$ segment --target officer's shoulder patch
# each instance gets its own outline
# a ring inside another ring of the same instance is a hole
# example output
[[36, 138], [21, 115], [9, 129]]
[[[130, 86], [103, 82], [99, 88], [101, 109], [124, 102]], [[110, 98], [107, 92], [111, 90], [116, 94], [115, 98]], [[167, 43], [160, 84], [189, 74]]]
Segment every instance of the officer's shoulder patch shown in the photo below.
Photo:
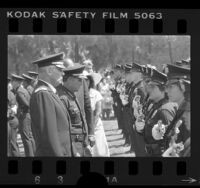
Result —
[[163, 111], [161, 110], [166, 110], [171, 114], [174, 116], [176, 113], [178, 109], [178, 104], [177, 103], [169, 102], [163, 105], [162, 106], [160, 110]]
[[138, 92], [138, 88], [135, 88], [133, 91], [134, 95], [135, 94]]
[[37, 87], [39, 88], [35, 89], [34, 93], [36, 93], [40, 91], [48, 91], [47, 87], [41, 86], [42, 87]]
[[26, 90], [22, 87], [19, 87], [17, 91], [18, 92], [24, 92]]
[[167, 109], [165, 110], [174, 109], [178, 109], [178, 104], [173, 102], [168, 102], [164, 104], [161, 106], [161, 109]]

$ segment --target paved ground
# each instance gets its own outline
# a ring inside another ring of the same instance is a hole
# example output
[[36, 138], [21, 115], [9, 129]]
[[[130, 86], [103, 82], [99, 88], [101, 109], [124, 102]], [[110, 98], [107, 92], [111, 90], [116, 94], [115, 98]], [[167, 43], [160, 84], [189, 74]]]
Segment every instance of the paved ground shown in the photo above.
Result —
[[[130, 152], [130, 146], [124, 146], [125, 142], [125, 140], [123, 137], [122, 130], [118, 129], [117, 121], [115, 120], [111, 120], [107, 121], [103, 121], [104, 128], [108, 144], [110, 152], [111, 157], [135, 157], [135, 154]], [[17, 140], [19, 147], [21, 155], [24, 156], [24, 148], [21, 139], [20, 135], [18, 133], [18, 138]]]
[[125, 142], [125, 139], [123, 137], [122, 130], [118, 129], [117, 121], [115, 120], [111, 120], [109, 121], [103, 121], [104, 128], [108, 144], [110, 152], [111, 157], [135, 157], [135, 153], [131, 152], [130, 151], [130, 146], [124, 146]]

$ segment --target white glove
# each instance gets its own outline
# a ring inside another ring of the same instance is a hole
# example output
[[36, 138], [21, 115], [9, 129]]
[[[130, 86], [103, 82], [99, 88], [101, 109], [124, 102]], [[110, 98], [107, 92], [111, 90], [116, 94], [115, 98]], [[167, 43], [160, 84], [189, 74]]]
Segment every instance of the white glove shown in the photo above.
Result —
[[159, 120], [157, 124], [155, 125], [154, 126], [152, 130], [152, 135], [155, 140], [159, 140], [163, 139], [163, 137], [166, 131], [165, 125], [161, 123], [163, 122]]
[[16, 113], [17, 115], [17, 105], [15, 105], [11, 108], [15, 115]]
[[178, 155], [180, 152], [181, 151], [184, 149], [184, 146], [182, 142], [181, 142], [177, 144], [176, 143], [170, 146], [162, 155], [162, 157], [179, 157], [179, 155]]
[[177, 134], [181, 133], [180, 132], [179, 128], [177, 127], [176, 126], [175, 133]]
[[144, 128], [145, 124], [145, 122], [143, 121], [136, 121], [135, 124], [136, 129], [138, 132], [142, 132]]
[[178, 154], [184, 149], [184, 145], [181, 141], [180, 143], [176, 143], [178, 144], [174, 143], [174, 144], [170, 146], [173, 147], [176, 153]]
[[139, 115], [138, 111], [134, 108], [133, 110], [133, 114], [136, 119], [140, 116]]
[[89, 145], [88, 144], [85, 148], [85, 152], [84, 150], [85, 156], [91, 157], [93, 155], [93, 151], [91, 146]]
[[141, 96], [139, 95], [135, 95], [135, 96], [132, 102], [132, 107], [134, 108], [138, 108], [139, 104], [140, 104], [140, 100]]
[[132, 107], [133, 109], [137, 109], [138, 107], [138, 102], [134, 100], [132, 102]]
[[179, 157], [176, 153], [173, 147], [169, 147], [162, 155], [162, 157]]

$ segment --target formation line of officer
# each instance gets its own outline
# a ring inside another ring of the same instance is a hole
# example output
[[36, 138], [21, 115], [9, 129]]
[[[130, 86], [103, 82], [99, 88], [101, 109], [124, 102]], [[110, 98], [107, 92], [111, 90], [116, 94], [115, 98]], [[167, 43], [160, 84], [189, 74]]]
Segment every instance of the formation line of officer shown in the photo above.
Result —
[[190, 61], [183, 60], [177, 62], [173, 65], [169, 64], [163, 66], [163, 70], [159, 71], [156, 67], [149, 64], [143, 65], [134, 62], [131, 64], [120, 65], [120, 64], [115, 65], [114, 70], [113, 78], [115, 81], [115, 86], [111, 88], [114, 103], [113, 107], [117, 119], [118, 125], [124, 134], [126, 141], [125, 145], [130, 145], [131, 151], [135, 152], [136, 157], [153, 156], [173, 157], [184, 156], [190, 156]]
[[[19, 75], [13, 74], [8, 79], [8, 111], [7, 115], [8, 119], [8, 156], [20, 156], [19, 148], [17, 144], [17, 134], [20, 134], [24, 146], [25, 156], [70, 156], [75, 157], [92, 156], [92, 148], [95, 144], [93, 115], [85, 71], [87, 70], [85, 65], [76, 63], [72, 66], [66, 66], [67, 61], [64, 57], [64, 53], [58, 53], [37, 60], [31, 63], [37, 66], [38, 70], [37, 73], [30, 71], [26, 74]], [[173, 157], [186, 156], [190, 156], [190, 61], [182, 60], [174, 65], [168, 64], [163, 66], [163, 70], [159, 71], [156, 67], [148, 64], [142, 65], [135, 62], [123, 65], [117, 64], [113, 69], [112, 77], [115, 82], [114, 87], [110, 88], [113, 100], [113, 108], [119, 126], [124, 136], [126, 145], [130, 145], [130, 150], [134, 152], [136, 157], [153, 156]], [[92, 72], [90, 67], [87, 72]]]
[[88, 88], [84, 79], [83, 71], [85, 66], [78, 64], [67, 69], [64, 65], [64, 53], [59, 53], [53, 55], [47, 56], [31, 63], [38, 67], [38, 73], [30, 72], [21, 76], [13, 74], [11, 78], [8, 81], [8, 152], [8, 156], [20, 156], [17, 141], [17, 133], [20, 133], [25, 152], [25, 156], [70, 156], [74, 157], [87, 156], [91, 156], [91, 148], [95, 145], [93, 118]]

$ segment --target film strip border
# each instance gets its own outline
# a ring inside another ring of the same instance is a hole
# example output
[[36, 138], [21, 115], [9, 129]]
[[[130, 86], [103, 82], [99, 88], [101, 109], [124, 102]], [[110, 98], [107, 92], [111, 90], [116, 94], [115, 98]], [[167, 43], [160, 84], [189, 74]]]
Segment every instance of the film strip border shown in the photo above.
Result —
[[[2, 14], [0, 16], [6, 18], [2, 21], [8, 26], [5, 30], [8, 34], [19, 34], [17, 33], [26, 34], [30, 33], [35, 34], [71, 34], [81, 34], [85, 35], [90, 34], [94, 35], [95, 34], [103, 34], [124, 35], [122, 34], [137, 35], [143, 34], [156, 35], [169, 34], [179, 35], [191, 33], [191, 24], [192, 19], [185, 16], [191, 14], [191, 10], [176, 10], [176, 9], [168, 11], [166, 10], [145, 10], [118, 9], [114, 10], [102, 9], [56, 9], [57, 16], [53, 15], [55, 9], [26, 9], [24, 12], [19, 9], [11, 10], [2, 10]], [[83, 16], [75, 17], [76, 13], [85, 13], [93, 15], [88, 18], [90, 16]], [[33, 17], [27, 19], [27, 15], [24, 14], [28, 12]], [[66, 17], [67, 13], [74, 16], [69, 17], [71, 18]], [[45, 16], [41, 14], [46, 13]]]
[[[93, 33], [95, 28], [91, 25], [91, 20], [87, 19], [81, 19], [80, 23], [81, 27], [80, 28], [80, 32], [83, 34], [91, 34]], [[107, 34], [113, 34], [116, 32], [117, 24], [114, 19], [106, 19], [104, 23], [104, 33]], [[57, 28], [56, 32], [60, 34], [65, 34], [70, 33], [70, 29], [68, 29], [67, 24], [68, 23], [66, 19], [57, 19], [56, 24]], [[44, 24], [42, 19], [33, 19], [32, 22], [32, 32], [36, 34], [38, 34], [43, 33], [44, 29]], [[14, 18], [10, 18], [12, 19], [9, 19], [9, 32], [13, 34], [18, 33], [20, 30], [21, 24], [19, 23], [19, 19]], [[130, 34], [138, 34], [139, 32], [139, 28], [140, 22], [137, 20], [132, 19], [130, 20], [129, 20], [127, 29]], [[178, 20], [177, 21], [177, 26], [175, 30], [176, 34], [186, 34], [187, 32], [187, 21], [184, 19], [180, 19]], [[155, 34], [162, 34], [163, 32], [163, 21], [161, 20], [153, 20], [152, 28], [152, 32]]]
[[[0, 183], [7, 184], [75, 184], [79, 181], [80, 177], [86, 177], [91, 174], [92, 175], [97, 173], [99, 175], [98, 178], [104, 177], [106, 179], [107, 183], [112, 185], [117, 184], [129, 185], [138, 184], [142, 184], [146, 185], [153, 184], [169, 184], [169, 182], [173, 182], [177, 184], [196, 183], [200, 183], [195, 179], [188, 176], [191, 174], [188, 164], [188, 160], [178, 159], [171, 159], [167, 160], [159, 159], [150, 159], [139, 160], [138, 158], [134, 159], [127, 158], [111, 159], [100, 158], [92, 159], [83, 158], [77, 159], [73, 158], [63, 159], [57, 159], [59, 158], [52, 159], [48, 158], [42, 159], [33, 159], [27, 158], [21, 159], [17, 159], [8, 159], [7, 162], [2, 165], [0, 172], [0, 176], [2, 176], [2, 179]], [[89, 177], [92, 178], [93, 176]]]
[[[103, 27], [101, 27], [100, 32], [106, 34], [123, 34], [117, 32], [118, 25], [123, 24], [119, 22], [119, 24], [113, 19], [105, 19], [104, 23], [102, 23]], [[79, 22], [80, 26], [80, 30], [77, 30], [79, 34], [79, 32], [83, 34], [92, 34], [97, 32], [99, 34], [97, 30], [99, 28], [94, 26], [93, 22], [89, 19], [81, 19]], [[57, 19], [55, 24], [56, 26], [54, 28], [58, 34], [72, 34], [70, 28], [71, 21], [67, 21], [66, 19], [60, 18], [62, 19]], [[46, 31], [45, 33], [49, 33], [49, 29], [47, 32], [45, 29], [45, 24], [43, 20], [39, 18], [35, 18], [37, 19], [32, 19], [31, 23], [28, 24], [32, 26], [30, 32], [32, 32], [36, 34], [40, 34]], [[139, 20], [131, 19], [130, 19], [124, 28], [126, 28], [126, 32], [130, 34], [139, 34], [140, 32], [140, 24]], [[10, 18], [9, 21], [9, 33], [11, 34], [15, 34], [19, 32], [23, 28], [22, 23], [20, 23], [19, 19], [15, 18]], [[177, 27], [174, 28], [174, 33], [179, 34], [186, 34], [187, 32], [187, 20], [183, 19], [180, 19], [176, 21]], [[149, 27], [153, 30], [149, 32], [153, 32], [153, 34], [163, 34], [163, 21], [161, 20], [152, 20], [151, 27]]]

